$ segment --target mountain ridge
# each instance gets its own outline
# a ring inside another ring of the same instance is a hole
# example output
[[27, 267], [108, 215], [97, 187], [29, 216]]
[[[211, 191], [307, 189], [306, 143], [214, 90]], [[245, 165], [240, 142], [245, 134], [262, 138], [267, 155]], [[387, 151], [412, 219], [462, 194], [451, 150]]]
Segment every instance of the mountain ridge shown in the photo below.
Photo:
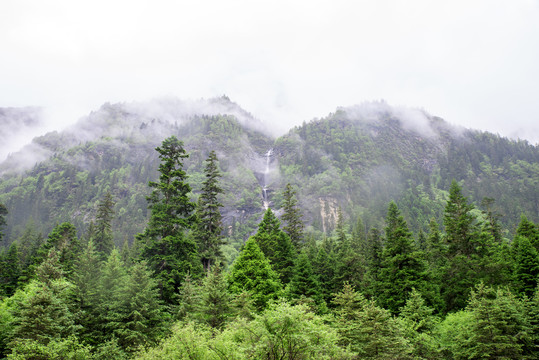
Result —
[[[95, 205], [106, 190], [111, 191], [117, 200], [115, 224], [116, 236], [132, 238], [144, 225], [148, 215], [145, 197], [148, 192], [147, 183], [155, 178], [158, 158], [153, 150], [164, 138], [173, 134], [182, 140], [190, 157], [185, 165], [195, 195], [202, 180], [202, 164], [210, 150], [216, 150], [223, 175], [226, 234], [239, 243], [251, 234], [264, 209], [261, 180], [267, 169], [271, 207], [279, 210], [282, 190], [288, 181], [294, 185], [309, 231], [330, 233], [335, 225], [338, 207], [343, 210], [350, 224], [360, 215], [370, 227], [380, 224], [389, 201], [395, 199], [415, 230], [423, 229], [430, 218], [440, 219], [449, 183], [454, 178], [461, 182], [477, 204], [484, 197], [502, 196], [497, 201], [502, 207], [507, 236], [523, 211], [534, 221], [539, 217], [536, 186], [539, 175], [539, 149], [525, 141], [510, 140], [490, 133], [456, 127], [422, 110], [392, 107], [382, 102], [340, 108], [326, 117], [305, 122], [277, 138], [265, 133], [265, 125], [225, 97], [191, 102], [169, 99], [149, 109], [141, 104], [106, 104], [64, 131], [48, 133], [37, 138], [21, 152], [12, 155], [0, 165], [0, 199], [9, 209], [7, 234], [12, 237], [22, 233], [26, 223], [31, 220], [44, 232], [48, 232], [55, 222], [72, 221], [82, 233], [95, 213]], [[15, 166], [39, 154], [43, 154], [24, 172]], [[264, 156], [270, 148], [274, 154], [271, 159]]]

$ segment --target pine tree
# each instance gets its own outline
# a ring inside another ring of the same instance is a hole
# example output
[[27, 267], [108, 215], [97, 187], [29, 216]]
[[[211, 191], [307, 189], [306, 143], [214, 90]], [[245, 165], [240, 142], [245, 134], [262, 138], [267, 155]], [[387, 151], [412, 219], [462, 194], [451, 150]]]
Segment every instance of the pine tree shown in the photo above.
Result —
[[185, 278], [179, 291], [179, 304], [177, 313], [176, 318], [184, 321], [197, 319], [199, 312], [201, 300], [201, 286], [194, 281], [190, 274], [186, 274]]
[[501, 226], [498, 219], [502, 216], [493, 209], [495, 205], [495, 199], [488, 197], [484, 197], [481, 202], [481, 206], [485, 208], [482, 212], [486, 218], [486, 220], [484, 223], [484, 230], [491, 234], [495, 241], [499, 244], [502, 240], [502, 233]]
[[59, 257], [59, 261], [64, 272], [69, 275], [73, 269], [75, 261], [79, 254], [81, 249], [79, 241], [76, 234], [76, 229], [73, 224], [66, 222], [55, 226], [49, 234], [46, 242], [40, 250], [40, 257], [43, 258], [48, 253], [50, 249], [54, 248]]
[[67, 281], [63, 275], [59, 259], [54, 249], [51, 249], [47, 258], [36, 270], [37, 278], [29, 283], [16, 298], [17, 304], [14, 308], [14, 325], [12, 336], [11, 347], [22, 341], [34, 341], [40, 344], [46, 345], [51, 341], [60, 339], [76, 333], [79, 329], [74, 320], [73, 306], [71, 302], [73, 291], [73, 285]]
[[524, 346], [530, 339], [531, 332], [529, 320], [524, 316], [524, 305], [509, 292], [503, 289], [495, 289], [479, 284], [471, 294], [468, 309], [472, 314], [473, 321], [471, 330], [472, 334], [470, 341], [464, 349], [464, 357], [471, 359], [489, 358], [496, 359], [514, 359], [521, 358]]
[[381, 266], [377, 288], [379, 288], [378, 301], [383, 307], [389, 310], [393, 313], [398, 313], [399, 309], [405, 305], [406, 300], [413, 288], [417, 289], [423, 294], [427, 293], [426, 263], [424, 259], [424, 253], [416, 249], [411, 232], [409, 231], [406, 223], [395, 203], [391, 202], [388, 209], [385, 246], [382, 252]]
[[365, 290], [365, 295], [372, 297], [378, 294], [378, 288], [382, 258], [382, 252], [383, 248], [382, 244], [382, 240], [380, 232], [377, 228], [370, 228], [368, 235], [366, 245], [365, 257], [366, 269], [365, 275], [363, 281], [363, 287]]
[[14, 294], [14, 293], [17, 288], [18, 281], [21, 274], [20, 259], [18, 247], [17, 242], [13, 242], [9, 247], [8, 251], [4, 254], [0, 252], [0, 299], [2, 296], [9, 297]]
[[531, 243], [536, 249], [539, 253], [539, 228], [532, 222], [528, 220], [526, 216], [522, 213], [520, 222], [517, 228], [516, 235], [521, 235], [519, 236], [527, 237]]
[[238, 294], [244, 291], [250, 291], [253, 303], [258, 310], [264, 309], [269, 300], [278, 298], [280, 294], [282, 286], [278, 274], [274, 271], [253, 237], [251, 237], [245, 244], [242, 250], [233, 264], [230, 270], [228, 280], [230, 293]]
[[352, 229], [352, 248], [357, 252], [364, 254], [367, 252], [367, 238], [366, 229], [362, 219], [359, 215]]
[[437, 318], [433, 316], [434, 309], [426, 305], [424, 300], [419, 292], [413, 289], [405, 305], [400, 312], [400, 316], [406, 336], [410, 341], [413, 346], [413, 358], [426, 359], [438, 358], [438, 350], [439, 346], [432, 334], [438, 322]]
[[232, 313], [232, 296], [228, 293], [226, 280], [222, 271], [218, 266], [213, 266], [207, 273], [206, 277], [204, 278], [201, 290], [202, 296], [200, 307], [201, 314], [203, 321], [211, 327], [217, 329], [221, 329]]
[[288, 182], [283, 193], [283, 214], [281, 218], [284, 223], [283, 230], [290, 238], [292, 243], [298, 251], [303, 244], [304, 240], [304, 225], [302, 221], [302, 215], [300, 210], [297, 205], [296, 192]]
[[219, 185], [219, 179], [221, 175], [218, 168], [217, 158], [215, 151], [211, 151], [206, 161], [206, 165], [204, 170], [206, 179], [202, 184], [202, 189], [197, 206], [196, 215], [197, 221], [194, 231], [194, 235], [198, 248], [203, 266], [206, 271], [213, 265], [223, 263], [223, 255], [221, 251], [221, 247], [224, 243], [222, 233], [223, 227], [219, 208], [223, 206], [218, 199], [219, 194], [223, 193], [223, 189]]
[[528, 238], [517, 235], [513, 241], [515, 247], [513, 275], [514, 287], [517, 294], [525, 295], [529, 297], [532, 297], [537, 287], [539, 275], [539, 257], [536, 249], [532, 245]]
[[141, 242], [141, 258], [147, 260], [149, 268], [153, 271], [159, 285], [161, 297], [167, 304], [177, 304], [177, 292], [187, 272], [197, 277], [201, 272], [202, 268], [199, 255], [196, 248], [196, 244], [184, 235], [184, 231], [189, 228], [193, 219], [192, 212], [195, 206], [188, 198], [191, 189], [186, 180], [187, 176], [183, 168], [183, 159], [187, 157], [182, 142], [173, 136], [164, 140], [161, 146], [156, 148], [161, 160], [159, 182], [149, 182], [149, 186], [154, 189], [148, 199], [151, 216], [145, 231], [136, 238]]
[[453, 180], [450, 187], [449, 194], [449, 198], [445, 207], [444, 222], [446, 233], [446, 241], [449, 246], [449, 257], [459, 254], [466, 256], [470, 256], [474, 250], [473, 243], [474, 224], [475, 218], [471, 212], [474, 208], [473, 204], [468, 204], [467, 198], [462, 195], [461, 189], [457, 182]]
[[337, 257], [334, 251], [334, 246], [330, 245], [331, 240], [326, 238], [322, 244], [319, 247], [317, 255], [312, 264], [314, 273], [317, 277], [320, 284], [321, 294], [324, 301], [329, 304], [333, 295], [336, 290]]
[[96, 216], [94, 232], [92, 238], [97, 252], [100, 256], [102, 260], [106, 259], [114, 247], [114, 242], [111, 225], [112, 220], [114, 216], [114, 209], [115, 202], [110, 192], [107, 192], [99, 203]]
[[287, 284], [291, 279], [293, 271], [295, 255], [295, 250], [290, 240], [290, 237], [280, 229], [280, 223], [271, 209], [267, 209], [264, 215], [263, 219], [259, 225], [258, 231], [253, 237], [264, 254], [269, 261], [272, 267], [278, 274], [283, 284]]
[[302, 297], [310, 298], [320, 304], [322, 299], [319, 282], [313, 272], [312, 266], [306, 253], [302, 251], [297, 258], [294, 270], [294, 274], [289, 284], [288, 291], [289, 297], [295, 299]]
[[89, 240], [75, 264], [73, 273], [71, 277], [74, 285], [74, 292], [78, 302], [79, 310], [78, 321], [83, 327], [81, 338], [88, 343], [96, 345], [92, 335], [92, 331], [95, 326], [98, 315], [96, 307], [98, 306], [100, 297], [98, 284], [100, 280], [102, 263], [98, 254], [96, 254], [95, 247], [92, 240]]
[[398, 320], [394, 319], [388, 311], [377, 306], [373, 300], [368, 300], [361, 294], [357, 292], [350, 285], [345, 284], [343, 290], [335, 296], [334, 302], [337, 307], [336, 312], [336, 326], [341, 336], [341, 346], [347, 346], [355, 353], [358, 358], [381, 359], [411, 359], [412, 348], [404, 336], [403, 330]]
[[129, 352], [133, 352], [140, 346], [151, 344], [156, 344], [158, 340], [166, 334], [166, 323], [167, 317], [162, 303], [159, 298], [159, 293], [157, 290], [157, 283], [151, 276], [145, 262], [139, 262], [134, 264], [128, 270], [124, 291], [121, 295], [121, 303], [119, 328], [114, 331], [114, 335], [118, 340], [119, 346]]

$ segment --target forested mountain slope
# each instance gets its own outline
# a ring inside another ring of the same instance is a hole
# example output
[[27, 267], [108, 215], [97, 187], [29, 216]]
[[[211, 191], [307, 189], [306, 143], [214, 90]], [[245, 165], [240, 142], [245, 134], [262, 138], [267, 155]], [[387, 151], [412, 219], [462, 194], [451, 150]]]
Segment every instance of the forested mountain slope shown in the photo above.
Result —
[[514, 141], [490, 133], [454, 127], [439, 118], [433, 117], [419, 110], [393, 108], [382, 102], [341, 109], [325, 118], [305, 123], [277, 140], [275, 148], [279, 158], [283, 182], [291, 182], [297, 186], [302, 207], [315, 227], [330, 230], [336, 221], [337, 208], [341, 207], [352, 223], [359, 214], [368, 226], [378, 226], [389, 201], [396, 200], [414, 230], [426, 229], [430, 219], [435, 218], [440, 222], [450, 183], [454, 178], [461, 183], [466, 193], [480, 209], [497, 212], [506, 229], [514, 231], [522, 212], [536, 220], [539, 214], [539, 148], [524, 141]]
[[[201, 188], [203, 162], [211, 150], [216, 150], [223, 176], [223, 216], [227, 235], [240, 243], [251, 235], [264, 210], [263, 188], [266, 184], [271, 208], [280, 209], [284, 185], [289, 182], [294, 186], [307, 223], [312, 231], [331, 232], [335, 225], [339, 207], [343, 210], [346, 220], [352, 223], [360, 215], [368, 228], [382, 223], [389, 202], [394, 199], [414, 230], [426, 229], [430, 218], [436, 218], [440, 222], [451, 179], [456, 179], [479, 208], [497, 212], [508, 236], [513, 232], [522, 212], [533, 221], [539, 220], [539, 149], [524, 141], [513, 141], [493, 134], [453, 127], [444, 121], [419, 110], [393, 108], [384, 103], [369, 103], [339, 110], [323, 119], [314, 120], [294, 128], [287, 134], [276, 139], [267, 134], [262, 123], [225, 97], [217, 99], [186, 102], [174, 99], [128, 104], [106, 104], [63, 132], [52, 132], [37, 138], [20, 152], [12, 155], [0, 166], [0, 203], [4, 203], [9, 211], [5, 239], [12, 239], [20, 235], [29, 221], [39, 232], [48, 233], [56, 223], [71, 221], [82, 234], [95, 216], [97, 205], [106, 192], [111, 192], [116, 202], [113, 228], [117, 244], [129, 240], [145, 226], [148, 215], [146, 197], [149, 193], [148, 182], [156, 179], [157, 155], [154, 149], [166, 136], [175, 135], [183, 141], [190, 156], [184, 165], [195, 193]], [[20, 164], [36, 163], [21, 173]], [[495, 202], [487, 202], [480, 206], [483, 198], [493, 198]]]

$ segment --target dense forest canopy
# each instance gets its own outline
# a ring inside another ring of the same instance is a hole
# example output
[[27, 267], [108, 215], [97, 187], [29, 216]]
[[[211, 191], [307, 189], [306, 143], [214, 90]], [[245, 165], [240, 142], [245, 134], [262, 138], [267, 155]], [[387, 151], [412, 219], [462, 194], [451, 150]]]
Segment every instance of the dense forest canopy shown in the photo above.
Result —
[[[107, 104], [66, 131], [44, 134], [0, 165], [0, 354], [11, 359], [35, 358], [262, 359], [428, 359], [537, 358], [539, 343], [539, 149], [526, 142], [510, 140], [489, 133], [456, 128], [421, 111], [396, 109], [380, 102], [346, 108], [294, 128], [278, 139], [267, 135], [262, 124], [226, 97], [193, 103], [169, 100], [150, 104]], [[27, 161], [34, 154], [35, 164], [23, 169]]]

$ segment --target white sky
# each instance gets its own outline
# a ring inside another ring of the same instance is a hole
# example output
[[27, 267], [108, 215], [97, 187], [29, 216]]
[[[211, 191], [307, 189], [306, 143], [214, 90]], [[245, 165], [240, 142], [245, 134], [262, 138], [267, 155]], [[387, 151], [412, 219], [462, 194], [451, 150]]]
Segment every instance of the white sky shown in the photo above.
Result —
[[140, 1], [100, 0], [85, 1], [71, 0], [1, 0], [0, 5], [0, 106], [46, 106], [56, 128], [72, 122], [106, 102], [142, 100], [171, 95], [186, 99], [208, 98], [225, 94], [261, 120], [285, 129], [316, 117], [323, 117], [336, 108], [384, 98], [389, 104], [419, 107], [452, 123], [539, 142], [539, 0], [432, 1], [398, 0], [347, 1], [241, 0]]

